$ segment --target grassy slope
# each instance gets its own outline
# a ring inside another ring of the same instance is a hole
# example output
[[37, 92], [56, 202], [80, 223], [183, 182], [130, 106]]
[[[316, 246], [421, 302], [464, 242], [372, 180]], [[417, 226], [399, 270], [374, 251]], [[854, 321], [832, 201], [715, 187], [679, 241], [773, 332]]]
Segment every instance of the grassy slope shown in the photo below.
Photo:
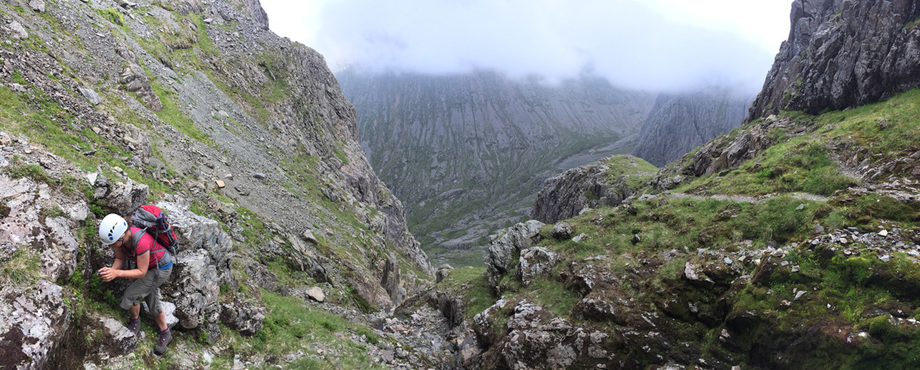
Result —
[[[379, 340], [370, 328], [311, 307], [301, 300], [265, 292], [259, 295], [247, 286], [245, 272], [237, 272], [242, 291], [221, 290], [221, 300], [231, 299], [236, 295], [258, 301], [267, 308], [265, 328], [252, 338], [242, 337], [236, 332], [222, 327], [222, 338], [216, 343], [208, 343], [203, 330], [178, 331], [173, 346], [197, 351], [206, 348], [219, 348], [214, 354], [215, 366], [231, 367], [236, 353], [261, 357], [266, 354], [282, 357], [293, 354], [300, 358], [294, 365], [307, 368], [373, 367], [374, 361], [366, 355], [368, 348], [349, 339], [349, 333], [363, 335], [371, 343]], [[5, 132], [28, 137], [30, 142], [44, 147], [57, 156], [68, 159], [84, 171], [94, 172], [101, 164], [121, 168], [136, 182], [147, 184], [151, 188], [150, 203], [183, 189], [167, 183], [185, 184], [196, 180], [167, 168], [167, 175], [152, 176], [153, 168], [133, 168], [125, 162], [132, 155], [127, 149], [96, 134], [87, 123], [77, 119], [16, 71], [6, 83], [17, 83], [26, 87], [28, 92], [17, 92], [0, 85], [0, 128]], [[267, 107], [285, 98], [285, 86], [277, 80], [262, 86], [252, 86], [256, 94], [229, 87], [204, 59], [220, 56], [209, 39], [200, 15], [172, 13], [178, 19], [189, 19], [198, 27], [193, 38], [187, 28], [177, 33], [157, 33], [151, 38], [140, 37], [123, 25], [124, 19], [118, 9], [98, 10], [100, 27], [119, 29], [161, 60], [167, 60], [180, 75], [202, 70], [222, 89], [262, 123], [269, 113]], [[123, 317], [117, 301], [94, 274], [85, 278], [80, 273], [88, 263], [89, 246], [95, 244], [95, 222], [89, 220], [76, 236], [80, 245], [77, 272], [66, 286], [68, 306], [72, 309], [75, 327], [86, 327], [98, 316]], [[301, 198], [321, 205], [338, 220], [329, 225], [338, 231], [344, 221], [351, 232], [340, 232], [348, 239], [345, 244], [321, 240], [318, 248], [328, 253], [331, 259], [348, 258], [350, 246], [373, 245], [355, 234], [372, 234], [351, 212], [331, 203], [323, 196], [313, 168], [317, 158], [294, 157], [281, 165], [292, 171], [291, 192]], [[61, 178], [50, 177], [40, 166], [11, 158], [11, 165], [2, 170], [13, 178], [27, 177], [86, 201], [98, 219], [107, 212], [93, 201], [92, 190], [84, 180], [65, 175]], [[239, 248], [244, 250], [276, 237], [259, 216], [214, 192], [193, 201], [192, 211], [219, 220], [207, 207], [209, 200], [230, 203], [239, 216], [237, 223], [246, 239]], [[186, 137], [212, 147], [217, 145], [189, 119], [176, 104], [174, 94], [154, 80], [150, 82], [163, 105], [163, 110], [156, 113], [159, 119], [181, 131]], [[22, 247], [16, 254], [5, 258], [0, 269], [0, 282], [29, 286], [35, 279], [40, 256]], [[104, 101], [96, 109], [113, 116], [119, 121], [146, 129], [155, 145], [160, 141], [144, 119], [126, 106], [124, 93], [111, 92], [95, 86]], [[174, 350], [159, 358], [152, 355], [152, 341], [142, 343], [135, 361], [137, 366], [168, 368], [178, 366]], [[305, 274], [287, 267], [287, 261], [277, 261], [269, 266], [285, 286], [306, 286], [316, 283]], [[45, 76], [74, 98], [84, 99], [72, 86], [88, 84], [66, 65], [61, 72]], [[50, 53], [40, 38], [33, 35], [21, 42], [2, 45], [16, 52]], [[54, 16], [41, 12], [45, 25], [70, 42], [79, 42], [79, 38], [68, 33]], [[344, 293], [327, 292], [329, 301], [344, 306], [361, 306], [358, 297]], [[190, 49], [173, 49], [166, 46], [183, 40], [192, 42]], [[74, 348], [90, 349], [98, 338], [88, 337]], [[144, 19], [160, 32], [159, 19], [146, 15]], [[120, 177], [103, 166], [103, 175], [112, 178]], [[329, 348], [325, 356], [317, 355], [314, 348]], [[271, 56], [258, 55], [269, 65]], [[404, 268], [413, 264], [409, 261], [399, 260]], [[150, 14], [143, 8], [138, 8], [137, 14]], [[154, 146], [154, 155], [166, 163]], [[155, 337], [155, 333], [147, 332], [147, 338]], [[91, 150], [95, 151], [91, 156], [82, 154]], [[15, 11], [25, 14], [18, 6]]]
[[[589, 257], [601, 255], [610, 259], [593, 263], [621, 280], [615, 294], [636, 297], [636, 306], [648, 311], [661, 311], [673, 298], [701, 305], [727, 299], [727, 310], [707, 320], [704, 313], [688, 319], [686, 308], [665, 314], [672, 323], [665, 333], [690, 342], [701, 358], [718, 357], [727, 352], [718, 339], [723, 324], [752, 311], [764, 320], [751, 323], [750, 337], [736, 339], [749, 364], [806, 368], [916, 367], [920, 360], [913, 349], [920, 343], [920, 328], [894, 324], [893, 315], [920, 320], [920, 266], [914, 257], [896, 251], [889, 262], [881, 262], [876, 252], [859, 243], [844, 246], [812, 249], [807, 241], [815, 234], [815, 225], [823, 225], [829, 232], [853, 226], [864, 231], [900, 229], [906, 243], [920, 243], [920, 204], [901, 202], [880, 194], [853, 191], [859, 181], [847, 175], [837, 159], [857, 156], [881, 167], [920, 150], [920, 90], [913, 90], [886, 101], [841, 112], [830, 112], [815, 116], [787, 113], [798, 125], [768, 133], [776, 144], [731, 172], [693, 179], [675, 191], [703, 194], [731, 194], [753, 196], [772, 194], [765, 201], [754, 203], [728, 200], [663, 198], [634, 202], [629, 206], [592, 210], [567, 221], [587, 237], [579, 243], [551, 239], [546, 225], [541, 244], [564, 256], [561, 262], [539, 282], [527, 288], [507, 275], [503, 281], [506, 301], [527, 298], [580, 325], [612, 332], [619, 326], [611, 320], [587, 320], [572, 309], [586, 295], [570, 277]], [[744, 274], [762, 277], [734, 287], [729, 280], [708, 291], [689, 286], [683, 276], [684, 263], [711, 264], [699, 256], [712, 252], [751, 256], [743, 264]], [[770, 258], [757, 265], [763, 248], [774, 243], [792, 246], [785, 258], [790, 263], [765, 274]], [[810, 356], [791, 356], [780, 360], [759, 352], [784, 348], [796, 337], [813, 347]], [[477, 275], [466, 272], [441, 283], [448, 287], [486, 286], [484, 272]], [[896, 164], [881, 180], [910, 179], [910, 165]], [[473, 315], [498, 297], [471, 298], [483, 292], [467, 295]], [[791, 196], [795, 191], [831, 195], [828, 201], [800, 200]], [[864, 332], [869, 335], [852, 346], [842, 346], [842, 334]], [[651, 349], [679, 359], [683, 355], [673, 348]], [[793, 132], [797, 127], [808, 127], [804, 133]]]

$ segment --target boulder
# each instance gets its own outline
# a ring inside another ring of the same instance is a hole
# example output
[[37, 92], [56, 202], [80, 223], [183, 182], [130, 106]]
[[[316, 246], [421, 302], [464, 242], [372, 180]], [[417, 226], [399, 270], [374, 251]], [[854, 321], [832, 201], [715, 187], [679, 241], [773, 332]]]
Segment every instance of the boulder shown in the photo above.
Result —
[[27, 288], [8, 286], [0, 287], [0, 350], [0, 368], [50, 368], [49, 359], [57, 351], [70, 327], [71, 314], [63, 299], [63, 288], [44, 279]]
[[551, 229], [550, 236], [558, 240], [566, 240], [571, 239], [574, 233], [574, 229], [572, 225], [566, 222], [559, 222]]
[[206, 315], [210, 309], [214, 309], [218, 303], [218, 297], [220, 290], [217, 271], [206, 251], [198, 250], [193, 252], [189, 251], [180, 252], [171, 281], [163, 285], [163, 290], [175, 303], [177, 307], [176, 315], [179, 319], [182, 327], [188, 329], [196, 328], [205, 321]]
[[97, 320], [102, 327], [102, 337], [100, 345], [102, 350], [113, 356], [119, 356], [127, 354], [133, 351], [138, 344], [139, 338], [132, 332], [121, 322], [115, 319], [108, 317], [102, 317]]
[[121, 82], [125, 87], [126, 90], [136, 93], [137, 97], [141, 99], [150, 110], [157, 111], [162, 110], [162, 104], [160, 100], [154, 92], [144, 69], [138, 65], [133, 63], [125, 67], [121, 75]]
[[30, 0], [29, 5], [32, 10], [36, 12], [45, 12], [46, 10], [46, 5], [44, 0]]
[[232, 330], [238, 330], [243, 336], [252, 336], [263, 327], [265, 316], [265, 308], [253, 306], [253, 305], [239, 300], [235, 300], [221, 305], [220, 321]]
[[121, 215], [128, 215], [146, 202], [149, 189], [147, 185], [137, 183], [129, 179], [125, 182], [119, 182], [112, 184], [105, 181], [96, 181], [96, 192], [94, 196], [97, 200], [101, 199], [108, 208]]
[[543, 247], [533, 247], [522, 251], [519, 259], [518, 270], [518, 274], [525, 285], [529, 285], [535, 277], [539, 276], [553, 268], [558, 262], [557, 254]]
[[436, 273], [436, 283], [438, 283], [442, 281], [447, 278], [450, 274], [451, 270], [455, 269], [451, 265], [447, 264], [442, 264], [438, 269]]
[[501, 277], [509, 271], [511, 267], [511, 263], [514, 259], [514, 255], [525, 249], [532, 247], [539, 240], [539, 229], [545, 224], [535, 220], [531, 220], [524, 223], [520, 223], [504, 230], [491, 238], [488, 257], [485, 262], [487, 267], [489, 284], [498, 291], [497, 284]]
[[318, 287], [313, 287], [308, 289], [307, 289], [305, 293], [307, 297], [308, 297], [318, 302], [324, 302], [325, 298], [325, 295], [322, 289]]
[[14, 21], [8, 25], [11, 31], [13, 39], [24, 39], [29, 37], [28, 33], [22, 25], [22, 24], [17, 21]]

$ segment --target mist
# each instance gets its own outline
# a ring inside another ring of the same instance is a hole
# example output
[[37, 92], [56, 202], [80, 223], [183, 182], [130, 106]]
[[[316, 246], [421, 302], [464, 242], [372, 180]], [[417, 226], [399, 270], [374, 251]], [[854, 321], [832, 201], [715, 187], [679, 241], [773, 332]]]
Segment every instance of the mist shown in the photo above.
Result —
[[752, 94], [758, 92], [789, 27], [790, 1], [767, 1], [707, 0], [691, 2], [676, 0], [637, 1], [633, 0], [546, 0], [362, 1], [358, 0], [308, 1], [301, 4], [272, 0], [262, 0], [274, 31], [313, 48], [323, 54], [333, 71], [352, 68], [375, 72], [405, 72], [431, 74], [464, 73], [479, 69], [495, 70], [512, 77], [540, 75], [545, 81], [553, 82], [587, 73], [604, 78], [622, 87], [655, 91], [677, 91], [712, 85], [729, 86]]

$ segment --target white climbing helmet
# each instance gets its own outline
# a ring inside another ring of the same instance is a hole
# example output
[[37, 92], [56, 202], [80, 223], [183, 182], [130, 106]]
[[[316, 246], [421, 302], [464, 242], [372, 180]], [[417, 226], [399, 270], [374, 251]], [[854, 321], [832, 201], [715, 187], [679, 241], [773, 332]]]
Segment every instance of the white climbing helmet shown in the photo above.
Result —
[[109, 214], [101, 221], [99, 229], [99, 237], [104, 245], [110, 245], [116, 242], [125, 233], [128, 228], [127, 222], [120, 216], [116, 214]]

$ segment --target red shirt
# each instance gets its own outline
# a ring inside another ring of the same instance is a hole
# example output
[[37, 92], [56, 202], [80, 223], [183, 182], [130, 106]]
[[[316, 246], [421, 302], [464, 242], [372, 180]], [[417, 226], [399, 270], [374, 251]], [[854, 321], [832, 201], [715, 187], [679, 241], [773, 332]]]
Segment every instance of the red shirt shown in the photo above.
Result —
[[[154, 238], [149, 234], [145, 233], [141, 238], [137, 245], [134, 256], [135, 264], [136, 262], [136, 257], [149, 251], [160, 250], [152, 254], [149, 261], [149, 265], [148, 269], [153, 269], [157, 268], [157, 262], [164, 256], [166, 252], [165, 248], [155, 242]], [[143, 229], [137, 228], [132, 226], [130, 229], [133, 233], [143, 232]]]

